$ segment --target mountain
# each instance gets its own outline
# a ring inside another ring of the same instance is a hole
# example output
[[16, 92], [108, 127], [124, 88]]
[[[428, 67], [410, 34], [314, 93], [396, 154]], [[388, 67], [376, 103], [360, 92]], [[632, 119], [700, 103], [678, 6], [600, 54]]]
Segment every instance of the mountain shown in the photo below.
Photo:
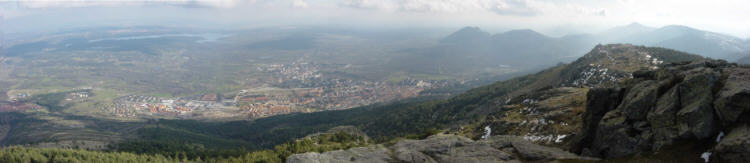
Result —
[[584, 41], [583, 37], [570, 37], [565, 39], [548, 37], [535, 31], [526, 29], [522, 30], [513, 30], [502, 33], [492, 35], [476, 27], [465, 27], [439, 40], [439, 44], [433, 47], [415, 50], [414, 52], [422, 55], [409, 56], [410, 58], [399, 59], [411, 62], [417, 65], [439, 64], [447, 70], [454, 69], [470, 69], [473, 67], [485, 67], [506, 68], [510, 67], [525, 70], [539, 70], [561, 62], [573, 61], [577, 56], [585, 52], [591, 45], [579, 43]]
[[[454, 67], [444, 69], [455, 69], [475, 67], [479, 65], [485, 67], [499, 64], [503, 66], [511, 66], [516, 68], [538, 70], [562, 62], [568, 62], [572, 61], [598, 43], [625, 43], [673, 49], [717, 59], [736, 60], [744, 56], [739, 53], [750, 50], [750, 45], [744, 40], [731, 36], [697, 29], [685, 26], [671, 25], [658, 28], [649, 27], [638, 23], [634, 23], [624, 26], [616, 27], [597, 34], [588, 34], [568, 35], [561, 37], [550, 37], [529, 29], [512, 30], [492, 35], [476, 27], [465, 27], [441, 39], [437, 46], [422, 50], [425, 55], [416, 55], [404, 60], [413, 60], [420, 64], [432, 64], [439, 63], [447, 67]], [[474, 65], [455, 65], [455, 63], [470, 62]], [[419, 59], [415, 57], [425, 57], [430, 59]]]
[[628, 25], [624, 26], [615, 27], [607, 30], [599, 34], [603, 38], [599, 38], [605, 41], [609, 42], [617, 40], [621, 40], [632, 35], [647, 33], [655, 30], [656, 28], [645, 26], [641, 24], [635, 22]]
[[491, 34], [485, 31], [484, 31], [477, 27], [465, 27], [447, 36], [440, 40], [441, 43], [478, 43], [486, 41], [490, 38]]
[[735, 60], [742, 56], [733, 55], [748, 49], [747, 44], [742, 39], [735, 37], [713, 32], [705, 31], [685, 26], [673, 25], [666, 26], [654, 29], [637, 24], [633, 24], [623, 27], [617, 27], [600, 34], [596, 36], [606, 43], [629, 43], [633, 44], [669, 48], [702, 55], [708, 57], [719, 59], [731, 60]]

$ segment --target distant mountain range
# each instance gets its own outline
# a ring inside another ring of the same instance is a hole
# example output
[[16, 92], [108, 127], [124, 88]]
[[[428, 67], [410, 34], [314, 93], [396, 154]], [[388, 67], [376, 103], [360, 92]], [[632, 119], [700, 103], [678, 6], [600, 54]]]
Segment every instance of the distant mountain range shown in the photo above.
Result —
[[561, 37], [550, 37], [528, 29], [518, 30], [513, 30], [503, 33], [493, 35], [476, 27], [465, 27], [441, 39], [440, 42], [444, 47], [453, 47], [444, 53], [459, 53], [464, 56], [471, 55], [483, 56], [488, 60], [499, 62], [504, 65], [521, 66], [548, 66], [557, 62], [569, 62], [583, 54], [592, 46], [598, 44], [623, 43], [648, 46], [663, 47], [716, 59], [722, 59], [734, 62], [748, 54], [750, 50], [750, 41], [735, 37], [714, 32], [700, 30], [686, 26], [672, 25], [656, 28], [645, 26], [637, 23], [633, 23], [625, 26], [617, 27], [595, 34], [589, 34], [569, 35]]
[[739, 53], [750, 49], [750, 45], [746, 41], [736, 37], [697, 29], [685, 26], [673, 25], [666, 26], [659, 28], [654, 28], [648, 27], [635, 23], [627, 26], [615, 28], [601, 34], [597, 38], [603, 38], [601, 43], [628, 43], [642, 45], [664, 47], [702, 55], [708, 57], [733, 61], [740, 58]]
[[[449, 67], [463, 66], [470, 67], [474, 66], [491, 67], [513, 67], [521, 69], [542, 69], [561, 62], [570, 62], [588, 50], [595, 43], [584, 36], [571, 36], [555, 38], [544, 35], [535, 31], [526, 29], [509, 31], [497, 34], [491, 34], [476, 27], [465, 27], [439, 40], [439, 44], [435, 47], [431, 47], [419, 50], [430, 57], [416, 55], [414, 60], [420, 60], [430, 63], [443, 63], [447, 66], [458, 63], [473, 63], [470, 65], [458, 65]], [[442, 62], [437, 60], [444, 60], [449, 62]]]

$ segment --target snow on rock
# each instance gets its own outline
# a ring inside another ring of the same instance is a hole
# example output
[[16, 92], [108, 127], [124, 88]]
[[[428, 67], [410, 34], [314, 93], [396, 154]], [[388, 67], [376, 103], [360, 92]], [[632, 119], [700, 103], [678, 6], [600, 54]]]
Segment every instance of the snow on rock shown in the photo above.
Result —
[[528, 134], [521, 137], [525, 140], [531, 141], [534, 142], [541, 142], [552, 143], [550, 142], [558, 143], [562, 143], [563, 141], [568, 135], [553, 135], [555, 134], [549, 135], [534, 135]]
[[538, 102], [538, 100], [532, 99], [524, 99], [523, 103], [530, 104], [534, 104]]
[[485, 131], [485, 135], [482, 136], [482, 139], [487, 139], [489, 138], [491, 133], [491, 129], [490, 126], [486, 126], [484, 129]]
[[705, 160], [706, 163], [708, 163], [710, 159], [710, 157], [712, 153], [710, 152], [706, 152], [702, 153], [700, 157]]
[[716, 140], [717, 143], [720, 142], [720, 141], [724, 135], [725, 135], [723, 131], [721, 132], [720, 133], [717, 137]]
[[558, 135], [554, 142], [557, 143], [561, 143], [564, 138], [568, 136], [566, 135]]

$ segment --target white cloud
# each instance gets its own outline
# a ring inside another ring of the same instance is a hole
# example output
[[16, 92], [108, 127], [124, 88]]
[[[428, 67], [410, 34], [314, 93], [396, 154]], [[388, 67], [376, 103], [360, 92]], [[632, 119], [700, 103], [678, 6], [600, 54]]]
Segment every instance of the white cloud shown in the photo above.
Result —
[[595, 8], [582, 5], [561, 3], [553, 1], [537, 0], [346, 0], [340, 3], [340, 6], [361, 9], [379, 10], [389, 12], [421, 12], [444, 13], [473, 13], [482, 12], [491, 14], [515, 16], [530, 16], [553, 15], [564, 15], [568, 16], [575, 15], [604, 16], [608, 12], [602, 8]]
[[309, 4], [303, 0], [293, 0], [292, 5], [293, 8], [309, 8]]
[[3, 1], [0, 1], [0, 6], [7, 8], [22, 8], [33, 9], [54, 8], [89, 7], [115, 7], [130, 6], [153, 5], [170, 5], [190, 7], [208, 7], [229, 8], [234, 7], [242, 3], [254, 3], [256, 0], [178, 0], [7, 0]]
[[[130, 7], [149, 6], [176, 6], [189, 10], [193, 8], [210, 8], [204, 12], [214, 12], [229, 22], [231, 18], [244, 18], [248, 15], [255, 15], [251, 19], [257, 18], [262, 15], [264, 22], [298, 22], [297, 18], [311, 22], [334, 23], [330, 21], [352, 22], [350, 20], [365, 20], [371, 21], [376, 17], [383, 25], [411, 23], [424, 25], [430, 22], [446, 25], [461, 26], [467, 25], [522, 28], [557, 28], [571, 25], [588, 31], [594, 28], [603, 29], [633, 22], [638, 22], [655, 27], [674, 24], [683, 25], [746, 37], [750, 36], [750, 10], [745, 9], [750, 5], [750, 0], [661, 0], [657, 1], [649, 0], [0, 0], [0, 14], [9, 19], [37, 14], [52, 13], [45, 10], [36, 9], [86, 7], [117, 7], [126, 6]], [[177, 12], [175, 17], [196, 17], [188, 12]]]

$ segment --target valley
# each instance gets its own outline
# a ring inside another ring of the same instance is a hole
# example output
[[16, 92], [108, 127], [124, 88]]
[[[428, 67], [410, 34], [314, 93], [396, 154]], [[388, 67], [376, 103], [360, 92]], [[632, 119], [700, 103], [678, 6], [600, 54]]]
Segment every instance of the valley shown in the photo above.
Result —
[[[492, 35], [477, 28], [464, 28], [440, 39], [402, 40], [396, 43], [369, 37], [369, 33], [347, 34], [301, 30], [302, 36], [276, 36], [271, 32], [234, 31], [221, 34], [183, 34], [167, 32], [180, 30], [145, 27], [139, 30], [104, 29], [94, 36], [72, 32], [37, 40], [16, 40], [6, 51], [1, 63], [5, 77], [1, 78], [0, 119], [0, 145], [19, 146], [17, 151], [38, 148], [79, 149], [180, 157], [191, 161], [199, 158], [289, 161], [311, 161], [322, 158], [337, 159], [342, 152], [382, 161], [409, 161], [408, 157], [423, 157], [438, 161], [487, 159], [509, 161], [545, 161], [570, 159], [584, 161], [633, 157], [646, 160], [679, 159], [671, 156], [651, 155], [639, 157], [632, 154], [672, 150], [672, 137], [649, 138], [642, 141], [667, 141], [659, 146], [630, 148], [623, 152], [607, 153], [608, 146], [581, 143], [595, 138], [620, 139], [587, 131], [605, 125], [596, 122], [602, 115], [590, 107], [600, 105], [597, 94], [624, 100], [623, 92], [606, 94], [609, 89], [629, 87], [643, 80], [662, 80], [650, 73], [705, 66], [743, 68], [738, 65], [676, 50], [627, 44], [591, 45], [586, 53], [575, 47], [591, 44], [593, 40], [548, 37], [529, 30], [518, 30]], [[352, 139], [327, 145], [331, 140], [308, 140], [309, 135], [317, 135], [346, 127], [339, 137], [362, 136], [366, 140]], [[449, 151], [450, 145], [438, 143], [447, 140], [483, 150], [471, 154], [482, 157], [463, 157]], [[520, 47], [534, 44], [509, 41], [519, 38], [531, 38], [530, 42], [546, 42], [544, 47]], [[640, 117], [636, 126], [620, 128], [642, 131], [647, 123]], [[707, 144], [685, 148], [692, 153], [708, 150]], [[412, 153], [408, 156], [383, 156], [383, 152]], [[719, 151], [726, 152], [737, 144], [724, 144]], [[497, 152], [504, 154], [482, 156], [481, 152]], [[313, 150], [291, 149], [287, 146], [302, 147]], [[361, 43], [372, 43], [374, 47], [364, 47]], [[404, 146], [424, 146], [419, 149], [411, 149]], [[702, 141], [708, 137], [690, 138]], [[402, 44], [417, 48], [401, 48]], [[689, 162], [698, 158], [684, 158]], [[295, 33], [282, 30], [277, 33]], [[321, 141], [310, 145], [308, 141]]]
[[712, 1], [706, 0], [657, 1], [641, 0], [206, 0], [0, 0], [0, 163], [393, 163], [584, 163], [613, 162], [750, 163], [750, 18], [747, 0]]

